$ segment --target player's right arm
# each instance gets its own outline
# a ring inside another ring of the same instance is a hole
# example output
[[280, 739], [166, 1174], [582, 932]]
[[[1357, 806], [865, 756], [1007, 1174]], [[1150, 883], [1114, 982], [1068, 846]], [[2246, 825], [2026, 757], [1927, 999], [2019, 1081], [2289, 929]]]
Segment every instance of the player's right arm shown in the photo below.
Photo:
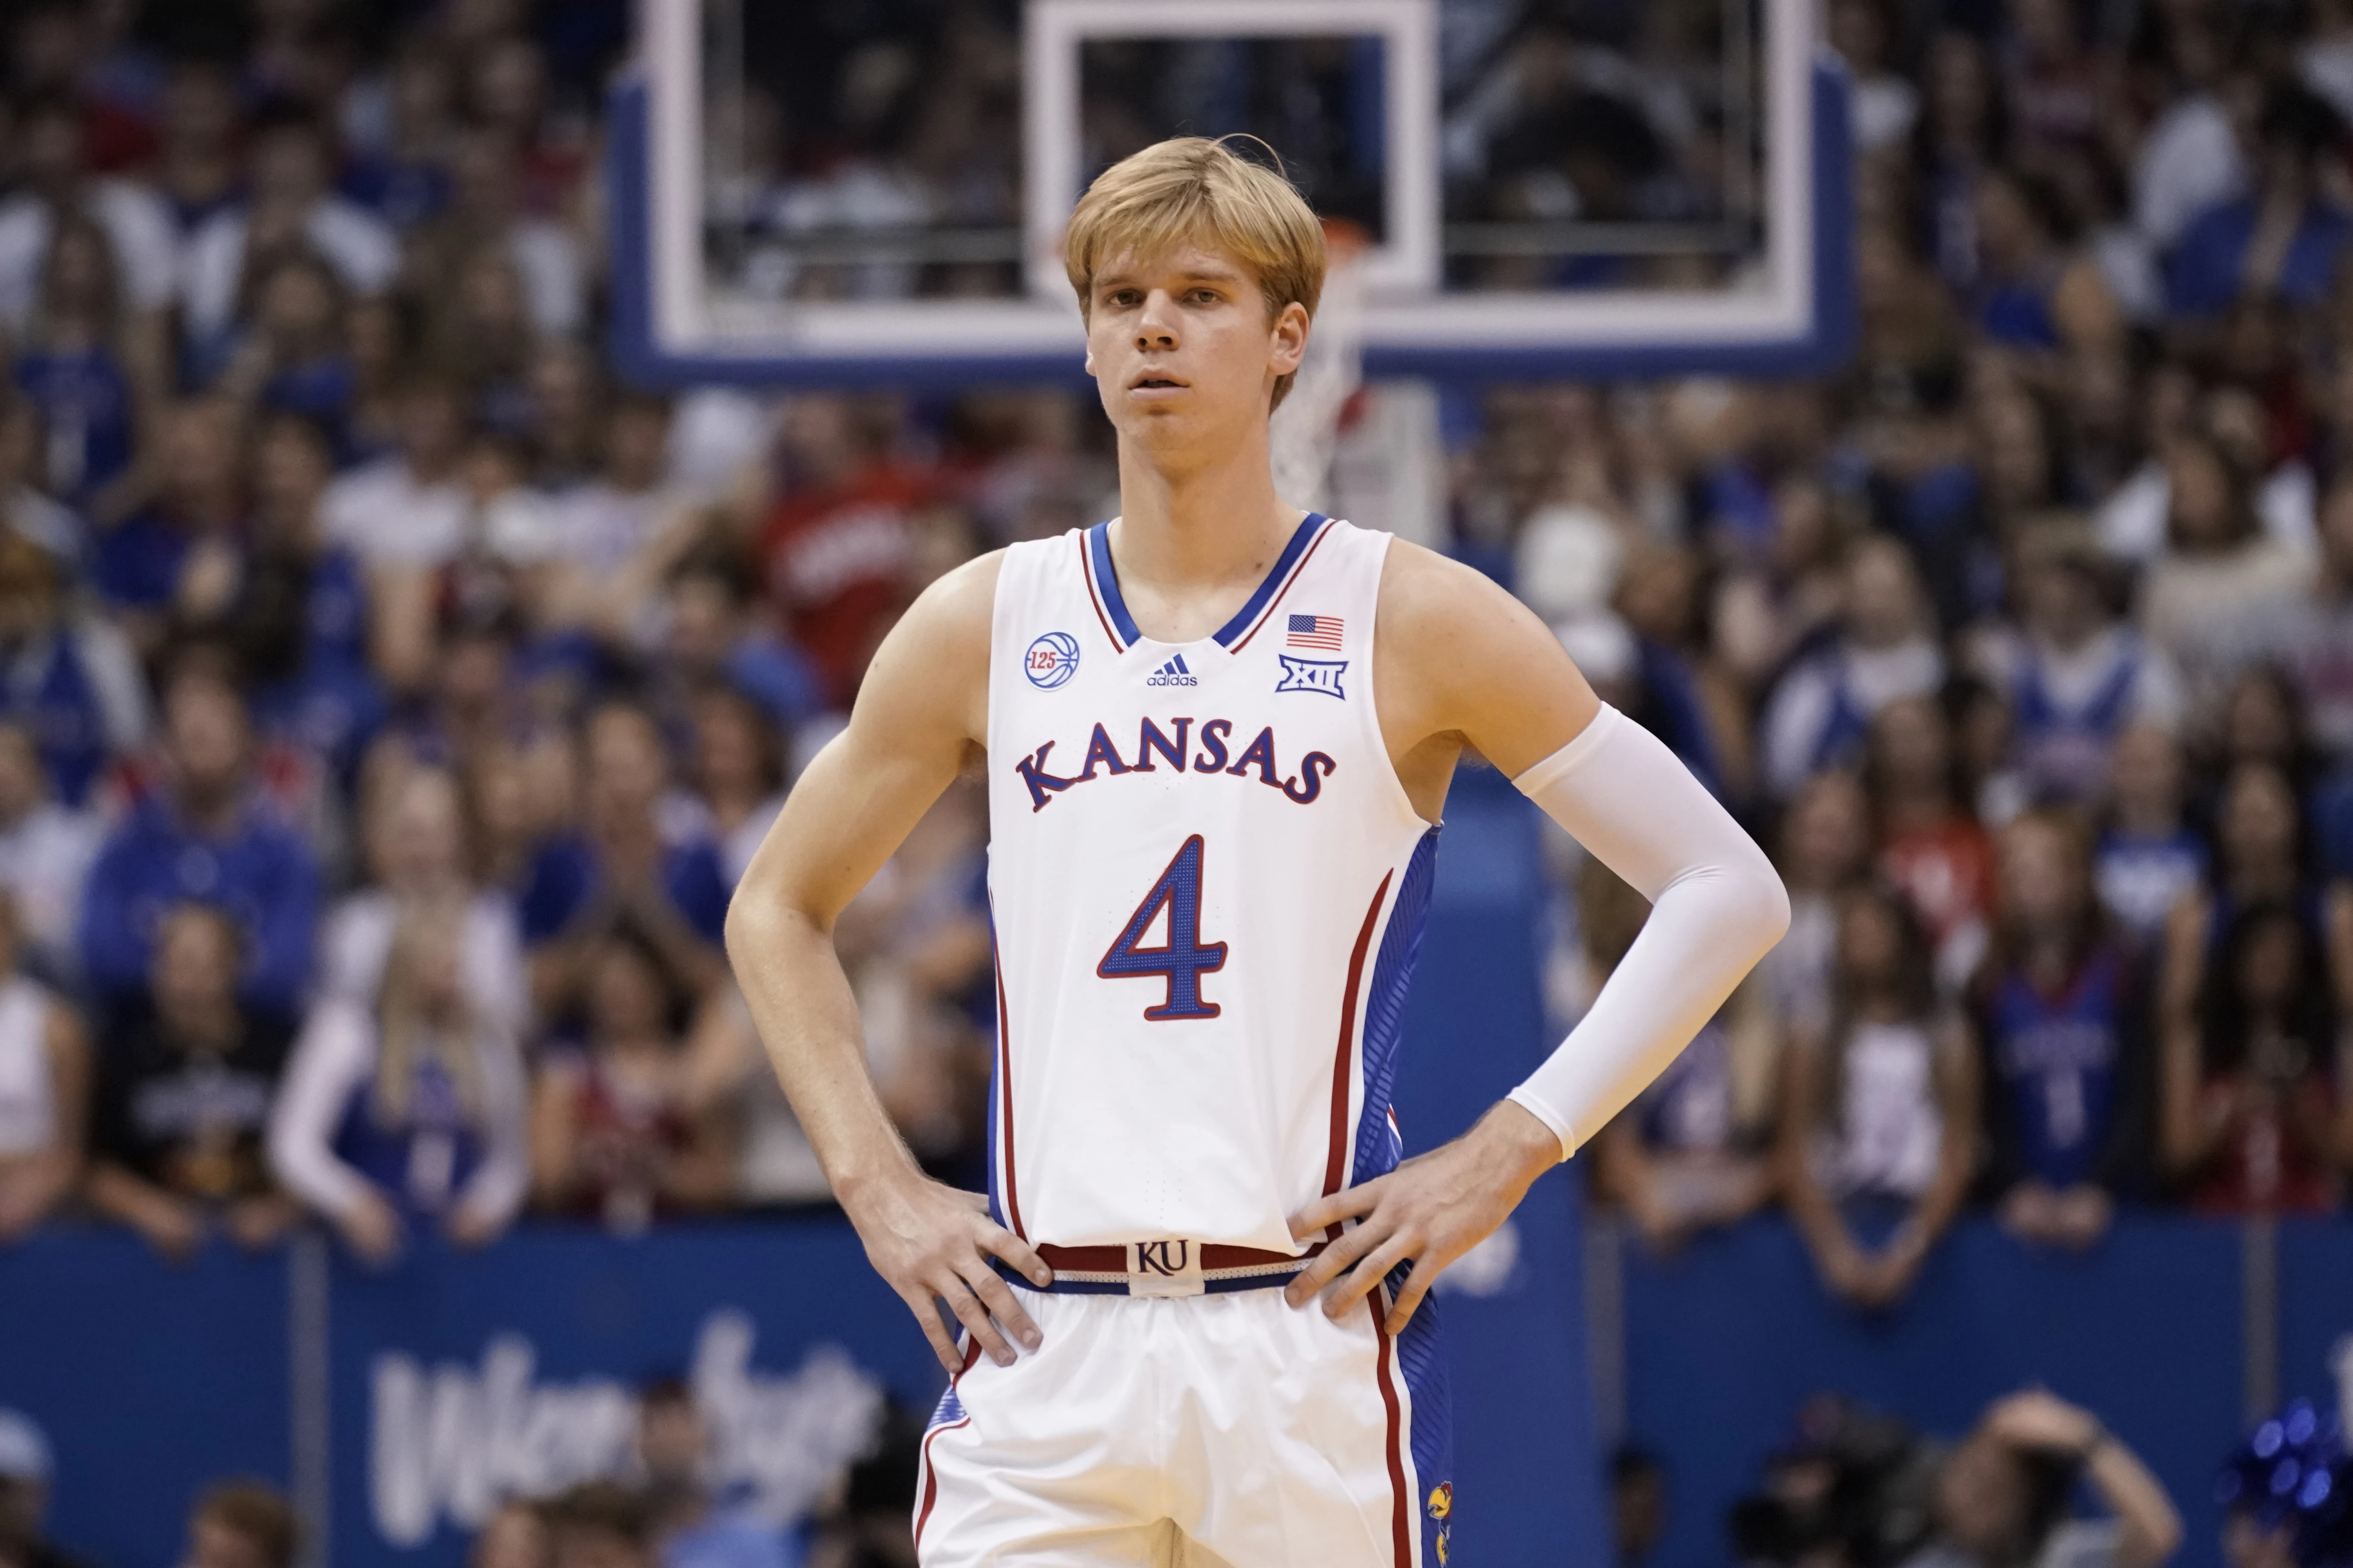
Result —
[[990, 627], [1000, 555], [988, 554], [934, 583], [893, 629], [873, 658], [847, 728], [810, 763], [746, 870], [729, 910], [725, 942], [733, 971], [784, 1089], [874, 1268], [908, 1304], [946, 1368], [962, 1365], [941, 1301], [997, 1362], [1014, 1359], [1008, 1335], [1034, 1349], [1039, 1331], [989, 1262], [992, 1254], [1043, 1286], [1052, 1276], [1028, 1244], [988, 1218], [986, 1200], [925, 1176], [884, 1111], [867, 1068], [855, 999], [833, 943], [833, 923], [949, 784], [985, 749]]

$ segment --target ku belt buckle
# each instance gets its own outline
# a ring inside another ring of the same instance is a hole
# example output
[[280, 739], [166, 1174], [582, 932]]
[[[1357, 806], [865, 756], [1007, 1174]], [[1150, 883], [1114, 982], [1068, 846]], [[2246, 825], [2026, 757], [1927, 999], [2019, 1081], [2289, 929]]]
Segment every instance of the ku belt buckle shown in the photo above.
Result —
[[1128, 1293], [1134, 1297], [1184, 1297], [1203, 1294], [1205, 1288], [1202, 1263], [1205, 1248], [1186, 1239], [1164, 1239], [1128, 1244]]

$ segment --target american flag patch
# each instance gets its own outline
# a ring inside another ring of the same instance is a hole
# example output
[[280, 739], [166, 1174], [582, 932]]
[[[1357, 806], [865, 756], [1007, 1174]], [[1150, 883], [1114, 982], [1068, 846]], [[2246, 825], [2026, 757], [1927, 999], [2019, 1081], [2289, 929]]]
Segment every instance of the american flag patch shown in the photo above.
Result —
[[1342, 617], [1293, 614], [1288, 617], [1286, 646], [1335, 651], [1341, 649], [1344, 623]]

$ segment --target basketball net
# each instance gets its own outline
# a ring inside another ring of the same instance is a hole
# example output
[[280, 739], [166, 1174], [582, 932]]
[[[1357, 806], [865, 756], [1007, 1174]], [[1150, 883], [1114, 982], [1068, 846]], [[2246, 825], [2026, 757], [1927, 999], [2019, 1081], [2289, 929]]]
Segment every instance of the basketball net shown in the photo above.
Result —
[[1329, 509], [1333, 461], [1344, 410], [1361, 384], [1365, 291], [1362, 265], [1370, 240], [1362, 227], [1344, 220], [1324, 220], [1328, 260], [1324, 282], [1302, 363], [1287, 396], [1272, 416], [1270, 433], [1272, 474], [1276, 494], [1284, 500], [1316, 511]]

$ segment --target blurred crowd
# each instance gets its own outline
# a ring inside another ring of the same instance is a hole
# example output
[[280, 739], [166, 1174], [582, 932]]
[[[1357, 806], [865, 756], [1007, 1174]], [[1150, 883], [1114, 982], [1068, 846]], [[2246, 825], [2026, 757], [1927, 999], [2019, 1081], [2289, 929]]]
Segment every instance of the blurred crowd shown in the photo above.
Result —
[[[262, 1247], [311, 1210], [378, 1263], [431, 1233], [480, 1246], [527, 1207], [634, 1232], [665, 1215], [821, 1202], [827, 1188], [729, 982], [719, 937], [729, 894], [799, 763], [839, 725], [874, 646], [923, 584], [981, 548], [1092, 521], [1110, 489], [1107, 443], [1068, 391], [764, 399], [712, 388], [669, 399], [622, 384], [606, 364], [596, 104], [627, 33], [621, 7], [480, 0], [364, 8], [317, 0], [166, 7], [27, 2], [6, 7], [0, 167], [0, 1240], [77, 1210], [125, 1222], [174, 1258], [215, 1234]], [[977, 792], [958, 788], [841, 923], [884, 1095], [915, 1148], [943, 1173], [976, 1184], [988, 955]]]
[[[2125, 1202], [2225, 1214], [2331, 1211], [2353, 1166], [2353, 315], [2348, 120], [2353, 10], [2330, 3], [1921, 5], [1834, 0], [1827, 20], [1857, 88], [1862, 344], [1846, 372], [1810, 384], [1497, 392], [1456, 493], [1462, 548], [1513, 575], [1606, 694], [1669, 741], [1777, 854], [1797, 910], [1791, 933], [1662, 1080], [1599, 1141], [1599, 1184], [1659, 1246], [1776, 1201], [1788, 1205], [1832, 1293], [1866, 1308], [1899, 1300], [1958, 1211], [1980, 1202], [2032, 1244], [2086, 1247]], [[1603, 870], [1563, 856], [1573, 910], [1553, 967], [1562, 1011], [1574, 1015], [1635, 936], [1644, 907]]]

